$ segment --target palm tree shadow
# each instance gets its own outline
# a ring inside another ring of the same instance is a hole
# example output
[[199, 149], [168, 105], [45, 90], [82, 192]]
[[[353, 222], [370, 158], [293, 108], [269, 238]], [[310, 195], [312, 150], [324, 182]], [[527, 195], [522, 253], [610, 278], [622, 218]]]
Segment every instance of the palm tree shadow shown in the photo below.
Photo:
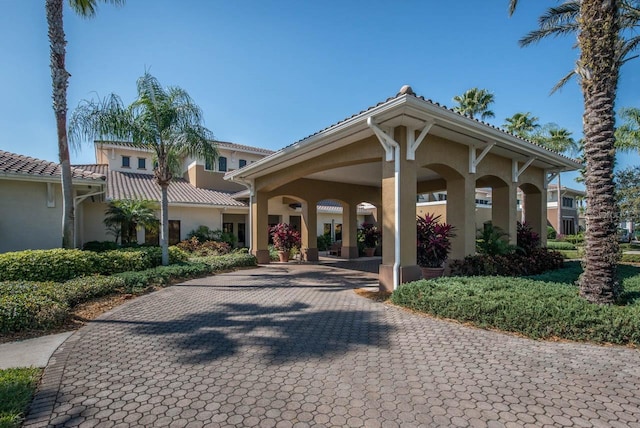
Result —
[[376, 311], [346, 310], [314, 310], [300, 301], [281, 306], [256, 304], [222, 304], [215, 310], [193, 314], [169, 321], [145, 322], [110, 320], [96, 320], [100, 322], [132, 324], [132, 333], [138, 335], [161, 336], [171, 352], [179, 362], [194, 364], [204, 364], [226, 357], [232, 356], [248, 349], [272, 362], [281, 362], [339, 355], [361, 346], [387, 347], [393, 327], [375, 319]]

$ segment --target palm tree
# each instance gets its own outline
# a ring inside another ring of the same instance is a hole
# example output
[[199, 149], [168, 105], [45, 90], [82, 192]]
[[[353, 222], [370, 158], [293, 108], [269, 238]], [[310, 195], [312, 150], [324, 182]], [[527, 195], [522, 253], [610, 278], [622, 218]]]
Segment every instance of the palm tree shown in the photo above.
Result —
[[[585, 181], [587, 198], [586, 218], [588, 225], [585, 235], [584, 271], [579, 280], [580, 294], [590, 302], [606, 304], [615, 302], [623, 289], [617, 279], [617, 267], [619, 248], [617, 237], [618, 209], [615, 198], [614, 174], [615, 140], [615, 115], [614, 108], [619, 74], [620, 58], [619, 42], [620, 37], [618, 13], [620, 2], [616, 0], [580, 0], [578, 25], [578, 44], [580, 55], [576, 69], [579, 76], [584, 102], [583, 127], [584, 139], [584, 156], [586, 163]], [[515, 9], [518, 0], [510, 0], [509, 7], [511, 14]]]
[[146, 72], [137, 82], [137, 99], [126, 108], [119, 97], [113, 94], [99, 101], [89, 100], [82, 101], [73, 113], [70, 121], [71, 135], [74, 141], [102, 139], [128, 140], [136, 147], [150, 150], [154, 153], [155, 161], [154, 175], [157, 183], [161, 188], [162, 193], [161, 208], [161, 231], [162, 261], [163, 265], [168, 265], [168, 188], [174, 175], [181, 173], [179, 159], [184, 156], [200, 157], [209, 162], [214, 162], [218, 155], [216, 146], [209, 141], [213, 138], [211, 131], [203, 126], [202, 112], [185, 90], [175, 87], [163, 88], [155, 77]]
[[540, 127], [537, 117], [532, 116], [530, 112], [523, 113], [519, 112], [510, 117], [505, 119], [506, 122], [503, 126], [506, 130], [522, 138], [529, 138], [532, 132]]
[[[551, 7], [538, 19], [538, 29], [531, 31], [518, 41], [521, 46], [528, 46], [550, 37], [555, 37], [579, 33], [580, 0], [566, 0], [561, 4], [555, 7]], [[640, 43], [640, 37], [637, 33], [636, 28], [640, 21], [640, 3], [636, 0], [619, 0], [618, 22], [621, 34], [616, 46], [617, 61], [619, 67], [630, 60], [638, 57], [635, 53]], [[552, 88], [551, 93], [555, 92], [579, 73], [575, 70], [571, 70]]]
[[110, 202], [105, 214], [104, 224], [111, 230], [120, 230], [122, 244], [130, 244], [136, 241], [136, 231], [140, 228], [145, 228], [150, 229], [157, 228], [158, 222], [155, 216], [154, 210], [155, 202], [146, 200], [115, 200]]
[[[48, 34], [50, 45], [50, 63], [53, 91], [53, 108], [56, 120], [59, 161], [61, 166], [61, 179], [63, 202], [62, 235], [62, 248], [71, 248], [74, 244], [74, 210], [69, 149], [66, 124], [67, 104], [66, 98], [69, 74], [65, 68], [66, 44], [63, 22], [63, 6], [64, 0], [46, 0], [45, 5], [48, 28]], [[69, 0], [70, 7], [82, 17], [89, 18], [95, 16], [98, 1], [119, 5], [124, 3], [124, 0]]]
[[624, 123], [616, 129], [615, 133], [617, 149], [625, 151], [634, 150], [638, 151], [640, 154], [640, 108], [623, 108], [618, 111], [619, 117], [624, 120]]
[[458, 106], [454, 107], [453, 110], [461, 114], [466, 115], [473, 119], [479, 114], [482, 120], [495, 116], [494, 112], [489, 109], [490, 104], [494, 104], [494, 95], [485, 89], [473, 88], [460, 95], [454, 96], [453, 100], [458, 103]]

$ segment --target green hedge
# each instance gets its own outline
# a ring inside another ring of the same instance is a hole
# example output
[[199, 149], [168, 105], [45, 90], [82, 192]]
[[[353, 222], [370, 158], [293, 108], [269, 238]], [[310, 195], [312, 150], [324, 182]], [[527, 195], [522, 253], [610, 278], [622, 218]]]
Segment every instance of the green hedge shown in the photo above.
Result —
[[[0, 254], [0, 281], [49, 281], [62, 282], [73, 278], [95, 274], [109, 275], [115, 273], [136, 270], [144, 270], [161, 264], [161, 249], [157, 247], [140, 247], [138, 248], [126, 248], [96, 253], [96, 252], [71, 249], [30, 250]], [[189, 255], [175, 247], [169, 247], [170, 263], [185, 262]]]
[[161, 285], [167, 284], [174, 280], [200, 276], [219, 271], [232, 269], [236, 267], [255, 266], [257, 261], [254, 256], [244, 253], [236, 253], [223, 256], [201, 257], [199, 261], [162, 266], [135, 272], [123, 272], [110, 276], [95, 275], [75, 278], [62, 283], [58, 282], [12, 281], [0, 282], [0, 334], [30, 329], [47, 329], [61, 324], [69, 315], [70, 308], [94, 298], [119, 292], [139, 292], [154, 284]]
[[640, 263], [640, 254], [623, 254], [622, 257], [621, 261], [623, 262], [632, 263]]
[[564, 241], [549, 241], [551, 240], [547, 241], [547, 247], [548, 249], [557, 250], [576, 250], [576, 246], [573, 243]]
[[69, 308], [93, 298], [113, 293], [124, 286], [124, 281], [116, 277], [92, 276], [77, 278], [64, 283], [23, 281], [0, 282], [0, 332], [4, 333], [29, 329], [38, 329], [51, 327], [60, 324], [68, 315]]
[[188, 263], [163, 266], [136, 272], [126, 272], [115, 275], [123, 279], [127, 290], [133, 292], [143, 289], [151, 285], [165, 285], [175, 280], [192, 277], [200, 276], [241, 267], [245, 267], [256, 266], [257, 262], [255, 256], [245, 253], [232, 253], [227, 255], [217, 256], [195, 257], [190, 258]]
[[[391, 298], [393, 303], [437, 316], [471, 323], [484, 328], [492, 328], [519, 333], [534, 338], [546, 338], [559, 337], [567, 339], [622, 344], [640, 345], [640, 299], [636, 298], [640, 290], [640, 268], [622, 265], [620, 271], [625, 292], [620, 300], [626, 304], [606, 306], [591, 304], [579, 297], [577, 287], [573, 285], [580, 271], [576, 262], [566, 273], [563, 269], [541, 276], [539, 280], [523, 278], [453, 277], [430, 281], [420, 281], [404, 285], [394, 292]], [[553, 279], [561, 282], [545, 282]]]

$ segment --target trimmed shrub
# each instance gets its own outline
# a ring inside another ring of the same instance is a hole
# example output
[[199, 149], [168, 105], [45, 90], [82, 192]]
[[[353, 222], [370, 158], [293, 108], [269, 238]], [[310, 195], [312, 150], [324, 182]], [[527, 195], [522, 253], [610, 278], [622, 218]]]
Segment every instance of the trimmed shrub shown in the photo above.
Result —
[[[579, 263], [575, 262], [569, 273], [564, 273], [565, 269], [554, 272], [554, 276], [563, 282], [551, 282], [522, 278], [502, 278], [498, 281], [492, 278], [460, 277], [416, 282], [403, 285], [391, 295], [391, 301], [396, 304], [440, 317], [471, 323], [482, 328], [492, 328], [519, 333], [534, 338], [546, 338], [559, 337], [572, 340], [582, 340], [608, 343], [640, 345], [640, 301], [637, 297], [640, 290], [640, 271], [637, 267], [621, 266], [621, 277], [625, 291], [621, 297], [622, 305], [594, 305], [579, 297], [578, 289], [573, 284], [580, 274]], [[545, 280], [555, 280], [547, 274]]]
[[161, 266], [137, 272], [125, 272], [114, 275], [124, 281], [124, 290], [131, 293], [136, 293], [155, 285], [168, 285], [171, 281], [184, 278], [200, 276], [211, 273], [211, 267], [204, 263], [189, 263], [185, 264], [177, 264], [166, 266]]
[[231, 250], [231, 246], [227, 242], [213, 241], [210, 240], [202, 242], [198, 240], [198, 238], [194, 236], [187, 240], [183, 240], [175, 246], [181, 250], [188, 253], [199, 256], [208, 256], [228, 254]]
[[0, 254], [0, 281], [51, 281], [62, 282], [72, 278], [91, 274], [96, 272], [95, 268], [98, 258], [97, 253], [72, 249], [52, 249], [50, 250], [30, 250]]
[[576, 246], [573, 244], [569, 242], [563, 241], [547, 241], [547, 248], [553, 250], [576, 250]]
[[[317, 235], [317, 247], [319, 251], [328, 251], [331, 246], [332, 242], [331, 235], [329, 234], [325, 234], [321, 235]], [[359, 244], [360, 243], [360, 239], [358, 239]]]
[[461, 260], [455, 260], [450, 264], [452, 276], [525, 276], [539, 274], [551, 270], [562, 268], [564, 259], [563, 255], [555, 251], [549, 251], [539, 248], [531, 251], [530, 255], [525, 255], [517, 253], [502, 255], [492, 255], [481, 254], [473, 256], [468, 256]]
[[120, 247], [116, 242], [112, 241], [89, 241], [83, 245], [82, 249], [86, 251], [90, 251], [99, 252], [119, 249]]
[[555, 230], [552, 226], [547, 226], [547, 238], [548, 240], [552, 239], [556, 239], [557, 234]]
[[630, 263], [640, 263], [640, 254], [623, 254], [622, 257], [621, 261], [623, 262]]
[[239, 267], [249, 267], [258, 265], [255, 256], [251, 255], [251, 254], [239, 252], [221, 256], [198, 257], [190, 259], [192, 260], [190, 261], [207, 264], [211, 268], [211, 272], [216, 272], [233, 269]]
[[[71, 249], [30, 250], [0, 254], [0, 281], [47, 281], [62, 282], [73, 278], [98, 274], [106, 275], [126, 271], [147, 269], [161, 264], [161, 247], [139, 247], [137, 248], [124, 248], [97, 253], [92, 251], [86, 251]], [[170, 263], [186, 262], [188, 254], [176, 247], [169, 247]]]
[[115, 276], [103, 276], [96, 275], [92, 276], [88, 276], [71, 279], [57, 288], [62, 289], [63, 298], [70, 308], [87, 301], [91, 299], [115, 293], [119, 290], [124, 288], [125, 284], [124, 280]]
[[68, 305], [60, 299], [64, 293], [59, 293], [55, 288], [61, 284], [49, 283], [26, 282], [6, 282], [0, 283], [0, 332], [5, 333], [31, 329], [45, 328], [57, 325], [63, 321], [68, 315]]

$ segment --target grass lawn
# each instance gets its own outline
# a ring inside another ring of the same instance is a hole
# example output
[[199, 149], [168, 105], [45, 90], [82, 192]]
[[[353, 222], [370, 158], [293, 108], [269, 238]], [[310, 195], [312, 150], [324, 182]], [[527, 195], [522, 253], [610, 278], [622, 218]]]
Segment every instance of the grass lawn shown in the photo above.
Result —
[[10, 369], [0, 370], [0, 428], [19, 427], [25, 415], [25, 412], [31, 400], [41, 374], [41, 370], [36, 368], [20, 368], [18, 369]]
[[604, 306], [594, 305], [579, 297], [576, 281], [581, 272], [580, 262], [565, 262], [565, 268], [529, 278], [489, 277], [450, 277], [429, 281], [420, 281], [404, 285], [393, 293], [391, 301], [396, 304], [440, 317], [467, 322], [483, 328], [492, 328], [521, 334], [533, 338], [559, 338], [600, 343], [611, 343], [636, 346], [640, 345], [640, 267], [620, 264], [619, 275], [625, 290], [618, 305]]

